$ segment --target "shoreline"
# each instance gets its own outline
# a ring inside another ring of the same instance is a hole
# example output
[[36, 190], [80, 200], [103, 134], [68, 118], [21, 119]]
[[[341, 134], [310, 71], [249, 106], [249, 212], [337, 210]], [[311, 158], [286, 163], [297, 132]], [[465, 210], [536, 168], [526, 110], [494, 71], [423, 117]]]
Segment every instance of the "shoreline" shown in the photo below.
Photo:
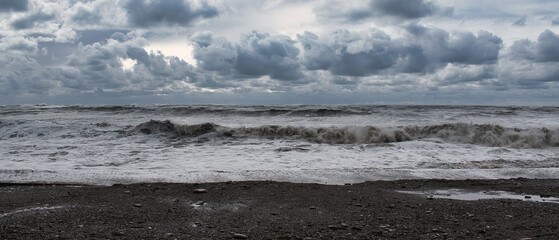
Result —
[[530, 179], [518, 178], [493, 180], [451, 180], [433, 179], [385, 181], [375, 181], [344, 185], [325, 185], [310, 183], [297, 183], [261, 181], [205, 183], [145, 183], [105, 186], [70, 184], [22, 184], [0, 183], [0, 239], [40, 238], [49, 239], [130, 239], [147, 238], [170, 239], [303, 239], [541, 239], [559, 239], [559, 204], [548, 202], [536, 202], [508, 199], [497, 199], [469, 201], [434, 198], [428, 195], [405, 193], [401, 191], [428, 192], [435, 190], [462, 189], [473, 192], [492, 191], [503, 191], [524, 195], [541, 196], [545, 198], [559, 198], [559, 179]]

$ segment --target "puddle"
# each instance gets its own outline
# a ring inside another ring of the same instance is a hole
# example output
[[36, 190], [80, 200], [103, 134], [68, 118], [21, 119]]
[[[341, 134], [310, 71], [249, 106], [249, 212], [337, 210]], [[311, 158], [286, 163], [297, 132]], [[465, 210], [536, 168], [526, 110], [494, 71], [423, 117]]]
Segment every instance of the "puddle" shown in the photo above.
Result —
[[490, 199], [509, 199], [527, 201], [534, 202], [555, 203], [559, 203], [559, 198], [550, 197], [539, 195], [533, 195], [519, 194], [510, 192], [502, 191], [488, 191], [474, 192], [470, 190], [460, 189], [449, 189], [445, 190], [416, 191], [399, 191], [397, 192], [412, 194], [417, 194], [432, 198], [438, 198], [458, 200], [469, 201], [483, 200]]

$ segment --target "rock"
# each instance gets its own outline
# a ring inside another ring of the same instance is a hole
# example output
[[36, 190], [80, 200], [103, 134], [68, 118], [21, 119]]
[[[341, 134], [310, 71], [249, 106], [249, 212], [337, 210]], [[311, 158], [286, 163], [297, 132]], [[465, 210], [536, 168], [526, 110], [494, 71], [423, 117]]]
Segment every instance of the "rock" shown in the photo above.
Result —
[[309, 209], [313, 209], [313, 210], [317, 208], [314, 206], [310, 206]]
[[532, 197], [528, 195], [527, 196], [526, 194], [525, 199], [531, 199]]
[[204, 189], [195, 189], [194, 192], [195, 193], [201, 194], [202, 193], [208, 193], [208, 190]]
[[345, 229], [349, 226], [347, 224], [343, 223], [340, 225], [328, 225], [328, 228], [334, 230], [338, 230]]
[[133, 205], [135, 206], [133, 207], [139, 207], [137, 208], [142, 207], [142, 205], [138, 203], [137, 203]]
[[243, 234], [235, 233], [233, 235], [234, 240], [235, 239], [248, 239], [248, 236]]

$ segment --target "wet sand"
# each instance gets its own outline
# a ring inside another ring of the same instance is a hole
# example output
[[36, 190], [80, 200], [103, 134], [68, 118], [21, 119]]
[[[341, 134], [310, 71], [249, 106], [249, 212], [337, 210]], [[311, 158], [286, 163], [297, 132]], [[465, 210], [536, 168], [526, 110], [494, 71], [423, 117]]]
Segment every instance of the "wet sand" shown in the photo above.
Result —
[[160, 183], [106, 186], [55, 185], [37, 184], [0, 184], [0, 239], [245, 239], [516, 239], [559, 239], [559, 204], [550, 202], [533, 202], [520, 200], [502, 199], [467, 201], [433, 198], [426, 195], [402, 193], [401, 191], [427, 191], [458, 188], [474, 191], [507, 191], [519, 194], [540, 196], [544, 198], [559, 197], [559, 180], [510, 179], [506, 180], [467, 180], [463, 181], [429, 180], [382, 181], [339, 186], [335, 185], [303, 184], [275, 182], [235, 182], [192, 184], [170, 184]]

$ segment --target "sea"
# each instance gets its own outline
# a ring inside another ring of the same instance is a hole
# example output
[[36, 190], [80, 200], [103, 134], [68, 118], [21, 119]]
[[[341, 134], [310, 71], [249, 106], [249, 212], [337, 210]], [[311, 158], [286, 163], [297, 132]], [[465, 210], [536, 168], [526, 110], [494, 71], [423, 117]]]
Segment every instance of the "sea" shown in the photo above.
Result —
[[190, 183], [263, 180], [305, 183], [342, 184], [379, 180], [420, 179], [484, 179], [523, 178], [559, 178], [559, 107], [489, 106], [417, 106], [307, 105], [268, 106], [208, 105], [150, 105], [90, 106], [19, 105], [15, 106], [0, 106], [0, 183], [53, 183], [105, 185], [150, 182]]

